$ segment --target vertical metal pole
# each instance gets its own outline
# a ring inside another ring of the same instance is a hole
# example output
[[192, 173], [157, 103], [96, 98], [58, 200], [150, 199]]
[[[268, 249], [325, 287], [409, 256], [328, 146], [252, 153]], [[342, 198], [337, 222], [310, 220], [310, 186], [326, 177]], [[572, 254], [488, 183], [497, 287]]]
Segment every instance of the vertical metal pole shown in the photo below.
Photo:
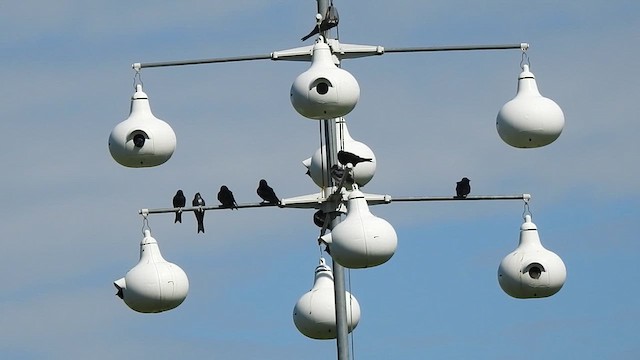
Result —
[[349, 350], [348, 327], [346, 295], [344, 269], [341, 265], [334, 261], [332, 262], [333, 268], [336, 313], [337, 335], [337, 355], [338, 360], [349, 360]]
[[317, 9], [319, 14], [320, 14], [324, 17], [330, 5], [330, 0], [317, 0], [318, 5]]
[[[344, 268], [332, 258], [332, 262], [334, 281], [334, 290], [335, 304], [337, 341], [337, 360], [349, 360], [348, 327], [345, 281]], [[324, 128], [324, 140], [326, 152], [325, 162], [326, 166], [324, 176], [325, 183], [324, 193], [325, 197], [331, 194], [333, 182], [330, 171], [331, 167], [337, 163], [337, 154], [338, 150], [336, 120], [334, 119], [323, 120]], [[317, 6], [318, 13], [324, 17], [327, 13], [328, 8], [331, 4], [331, 0], [317, 0]], [[339, 216], [332, 217], [330, 228], [333, 229], [341, 220]], [[326, 36], [326, 31], [320, 35]]]
[[[334, 288], [337, 340], [337, 360], [349, 360], [349, 350], [348, 327], [346, 295], [344, 269], [340, 264], [332, 260], [333, 273], [334, 279]], [[326, 157], [325, 161], [327, 173], [323, 174], [325, 181], [324, 195], [328, 196], [332, 190], [333, 180], [330, 173], [330, 169], [332, 165], [337, 163], [337, 158], [338, 146], [337, 139], [338, 135], [335, 119], [323, 120], [324, 126], [324, 141], [326, 148]], [[331, 229], [341, 221], [340, 216], [335, 216], [331, 222]]]

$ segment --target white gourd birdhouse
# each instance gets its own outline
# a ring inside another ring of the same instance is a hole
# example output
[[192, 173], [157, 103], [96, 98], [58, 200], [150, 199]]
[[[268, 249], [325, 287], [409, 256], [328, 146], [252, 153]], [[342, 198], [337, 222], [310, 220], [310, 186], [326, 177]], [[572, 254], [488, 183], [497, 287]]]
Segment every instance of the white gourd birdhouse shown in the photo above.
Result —
[[113, 282], [118, 290], [117, 295], [133, 310], [143, 313], [157, 313], [172, 309], [180, 305], [186, 298], [189, 287], [189, 281], [184, 271], [178, 266], [165, 260], [161, 254], [157, 242], [151, 235], [149, 230], [145, 230], [145, 235], [140, 244], [140, 260], [124, 277]]
[[[330, 267], [326, 265], [325, 261], [322, 257], [315, 271], [315, 277], [314, 284], [311, 290], [303, 295], [295, 305], [293, 313], [293, 320], [296, 327], [303, 335], [313, 339], [335, 339], [337, 336], [334, 291], [334, 281], [332, 272]], [[345, 292], [347, 304], [347, 321], [348, 331], [350, 332], [359, 324], [361, 313], [359, 304], [355, 297], [348, 292]]]

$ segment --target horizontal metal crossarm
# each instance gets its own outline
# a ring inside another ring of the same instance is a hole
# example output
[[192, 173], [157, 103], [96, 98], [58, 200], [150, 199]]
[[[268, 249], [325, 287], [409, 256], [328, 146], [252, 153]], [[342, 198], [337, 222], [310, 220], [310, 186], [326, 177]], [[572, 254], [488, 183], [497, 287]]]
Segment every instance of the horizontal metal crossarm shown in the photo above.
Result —
[[135, 63], [131, 66], [136, 70], [140, 70], [142, 68], [165, 67], [174, 66], [190, 65], [205, 64], [215, 63], [238, 62], [242, 61], [265, 60], [272, 59], [272, 54], [267, 54], [265, 55], [258, 55], [240, 56], [219, 58], [199, 59], [193, 60], [171, 61], [162, 62], [140, 63]]
[[525, 43], [521, 43], [519, 44], [488, 45], [470, 45], [448, 46], [419, 47], [388, 48], [383, 49], [385, 53], [398, 53], [421, 52], [433, 52], [456, 51], [464, 51], [487, 50], [497, 50], [516, 49], [520, 49], [524, 51], [528, 49], [529, 44]]
[[[529, 47], [528, 43], [489, 45], [468, 45], [446, 46], [418, 47], [404, 47], [386, 48], [379, 46], [348, 44], [342, 44], [335, 39], [328, 39], [328, 43], [331, 45], [333, 53], [342, 59], [356, 58], [370, 56], [382, 55], [386, 53], [438, 52], [447, 51], [503, 50], [508, 49], [519, 49], [526, 51]], [[270, 60], [307, 61], [311, 60], [313, 50], [313, 46], [305, 46], [301, 47], [273, 52], [268, 54], [213, 58], [204, 59], [141, 63], [137, 63], [131, 64], [134, 70], [139, 71], [143, 68], [165, 67], [176, 66], [221, 63], [261, 60]]]
[[[188, 207], [180, 208], [166, 208], [144, 209], [139, 210], [139, 214], [143, 215], [150, 214], [170, 213], [174, 213], [179, 211], [184, 212], [191, 212], [203, 210], [207, 211], [214, 210], [228, 210], [232, 208], [219, 205], [217, 206]], [[238, 204], [236, 208], [238, 209], [243, 208], [252, 208], [271, 207], [278, 206], [278, 204], [270, 203], [248, 203], [244, 204]]]
[[528, 201], [532, 198], [530, 194], [522, 194], [518, 195], [481, 195], [477, 196], [457, 197], [431, 197], [427, 196], [423, 197], [402, 197], [392, 198], [390, 202], [408, 202], [431, 201], [460, 201], [483, 200], [523, 200]]
[[[365, 198], [369, 205], [388, 204], [394, 202], [411, 202], [434, 201], [463, 201], [496, 200], [521, 200], [528, 201], [532, 198], [530, 194], [510, 195], [485, 195], [461, 197], [441, 196], [430, 196], [400, 197], [394, 198], [388, 195], [365, 194]], [[282, 204], [266, 203], [252, 203], [238, 204], [236, 209], [247, 208], [262, 208], [267, 207], [294, 208], [317, 208], [325, 199], [317, 198], [313, 200], [310, 195], [296, 198], [292, 198]], [[139, 210], [139, 214], [144, 215], [165, 213], [186, 212], [218, 210], [227, 210], [231, 208], [219, 205], [217, 206], [187, 207], [181, 208], [167, 208], [145, 209]]]

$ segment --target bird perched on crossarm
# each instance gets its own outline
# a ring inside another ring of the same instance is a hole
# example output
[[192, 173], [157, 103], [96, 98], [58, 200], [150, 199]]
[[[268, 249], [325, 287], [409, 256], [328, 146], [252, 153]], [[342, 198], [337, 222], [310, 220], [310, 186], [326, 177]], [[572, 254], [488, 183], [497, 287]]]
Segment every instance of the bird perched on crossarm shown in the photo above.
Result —
[[258, 186], [257, 191], [258, 196], [263, 200], [263, 203], [278, 204], [279, 200], [272, 187], [270, 187], [265, 179], [261, 179]]
[[[201, 209], [198, 209], [194, 211], [197, 220], [198, 226], [198, 233], [202, 232], [202, 233], [206, 232], [204, 230], [204, 216], [205, 210]], [[205, 206], [205, 202], [203, 198], [201, 197], [200, 192], [196, 193], [192, 202], [192, 206], [195, 207], [201, 207]]]
[[223, 208], [237, 209], [237, 204], [234, 197], [233, 193], [229, 190], [227, 186], [223, 185], [224, 186], [221, 186], [220, 190], [217, 195], [217, 197], [221, 204]]
[[468, 178], [464, 177], [461, 180], [456, 183], [456, 198], [466, 198], [469, 194], [471, 190], [470, 185], [470, 181]]
[[173, 207], [176, 208], [180, 208], [178, 209], [180, 210], [176, 211], [174, 223], [181, 223], [182, 221], [182, 217], [181, 219], [182, 212], [181, 208], [185, 207], [186, 203], [186, 199], [182, 190], [178, 190], [173, 198]]
[[349, 162], [350, 163], [355, 167], [358, 163], [365, 162], [372, 162], [373, 158], [363, 158], [353, 153], [342, 150], [340, 150], [337, 155], [338, 160], [341, 164], [346, 166]]

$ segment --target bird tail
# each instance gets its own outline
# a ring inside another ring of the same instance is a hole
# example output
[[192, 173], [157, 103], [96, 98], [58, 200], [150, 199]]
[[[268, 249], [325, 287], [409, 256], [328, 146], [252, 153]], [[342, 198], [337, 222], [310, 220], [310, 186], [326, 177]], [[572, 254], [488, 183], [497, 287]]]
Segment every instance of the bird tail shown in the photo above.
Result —
[[200, 232], [204, 233], [204, 211], [200, 212], [201, 211], [196, 211], [195, 213], [197, 221], [198, 226], [197, 231], [199, 234]]
[[181, 212], [176, 212], [175, 216], [175, 220], [174, 223], [182, 223], [182, 221]]
[[317, 26], [315, 29], [310, 32], [310, 33], [305, 36], [301, 38], [301, 41], [305, 41], [313, 36], [313, 35], [318, 34], [318, 31]]

